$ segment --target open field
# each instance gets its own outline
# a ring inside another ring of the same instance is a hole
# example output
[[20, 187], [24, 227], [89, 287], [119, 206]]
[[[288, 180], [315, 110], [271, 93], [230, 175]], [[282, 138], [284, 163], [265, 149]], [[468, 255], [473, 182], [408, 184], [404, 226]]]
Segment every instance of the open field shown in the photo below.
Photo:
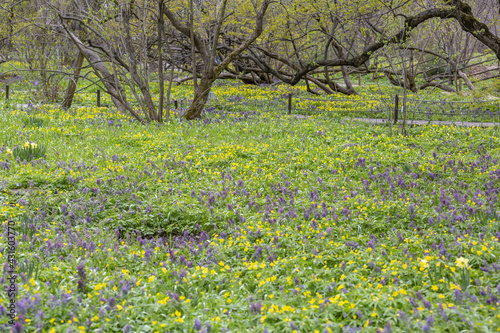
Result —
[[[15, 222], [17, 266], [19, 270], [16, 329], [23, 332], [324, 332], [385, 331], [491, 332], [500, 330], [500, 221], [498, 200], [500, 185], [500, 137], [497, 128], [467, 128], [428, 126], [412, 128], [409, 136], [390, 135], [388, 127], [355, 123], [344, 117], [318, 114], [300, 121], [284, 114], [284, 107], [271, 105], [265, 108], [249, 105], [248, 101], [289, 92], [244, 87], [237, 88], [215, 87], [218, 99], [200, 121], [186, 122], [175, 119], [170, 123], [143, 126], [106, 108], [92, 107], [92, 94], [80, 95], [77, 104], [88, 106], [67, 112], [48, 106], [23, 111], [4, 106], [0, 113], [0, 219], [6, 231], [9, 219]], [[23, 147], [35, 150], [46, 148], [45, 157], [28, 162], [15, 161]], [[2, 288], [0, 309], [2, 328], [7, 329], [7, 293]], [[8, 233], [1, 236], [2, 259], [7, 257]], [[6, 265], [0, 282], [9, 285]], [[174, 99], [183, 99], [183, 91], [174, 91]]]

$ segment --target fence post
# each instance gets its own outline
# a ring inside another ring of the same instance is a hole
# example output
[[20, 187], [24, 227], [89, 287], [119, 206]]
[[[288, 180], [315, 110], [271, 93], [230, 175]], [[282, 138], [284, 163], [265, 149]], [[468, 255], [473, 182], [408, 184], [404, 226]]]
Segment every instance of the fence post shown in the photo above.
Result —
[[395, 96], [395, 109], [394, 120], [394, 124], [396, 124], [398, 120], [398, 111], [399, 107], [398, 109], [399, 97], [397, 93]]
[[6, 85], [6, 98], [8, 101], [9, 97], [9, 92], [10, 88], [9, 85]]
[[174, 100], [174, 105], [176, 110], [178, 108], [178, 104], [177, 100]]
[[459, 91], [462, 91], [462, 79], [460, 78], [458, 79], [459, 83]]
[[97, 107], [100, 107], [101, 105], [101, 92], [98, 88], [97, 93]]
[[358, 73], [358, 86], [361, 87], [361, 73]]
[[291, 115], [292, 107], [292, 94], [290, 94], [292, 93], [288, 94], [288, 114]]

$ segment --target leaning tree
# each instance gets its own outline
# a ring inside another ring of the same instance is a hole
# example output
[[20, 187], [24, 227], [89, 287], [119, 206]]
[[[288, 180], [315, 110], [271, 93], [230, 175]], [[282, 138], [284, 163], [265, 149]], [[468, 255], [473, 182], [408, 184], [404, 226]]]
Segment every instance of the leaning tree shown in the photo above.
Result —
[[[262, 34], [264, 27], [264, 20], [271, 0], [217, 0], [198, 2], [189, 0], [188, 11], [179, 6], [175, 7], [166, 2], [163, 11], [169, 22], [180, 32], [191, 39], [193, 56], [193, 62], [194, 98], [184, 116], [188, 120], [200, 117], [209, 95], [212, 86], [226, 68], [236, 59]], [[225, 41], [221, 37], [222, 33], [229, 34], [238, 34], [241, 42], [231, 47], [230, 52], [220, 52], [221, 47], [227, 49], [229, 45], [220, 45]], [[196, 61], [199, 57], [202, 64], [199, 83], [197, 79], [197, 68]], [[198, 57], [194, 55], [195, 51]]]

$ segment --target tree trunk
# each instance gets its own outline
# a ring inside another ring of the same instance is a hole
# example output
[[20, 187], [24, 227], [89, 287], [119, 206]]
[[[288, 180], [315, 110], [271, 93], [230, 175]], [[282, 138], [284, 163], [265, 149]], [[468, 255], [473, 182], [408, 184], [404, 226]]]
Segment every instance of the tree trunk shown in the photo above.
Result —
[[[217, 54], [217, 43], [223, 22], [226, 1], [224, 1], [219, 16], [220, 19], [217, 24], [214, 31], [214, 43], [209, 53], [205, 47], [201, 40], [194, 32], [194, 26], [189, 27], [182, 24], [172, 12], [168, 8], [164, 8], [164, 13], [175, 28], [187, 36], [190, 35], [192, 41], [202, 56], [205, 69], [198, 86], [194, 91], [194, 96], [193, 101], [188, 110], [183, 116], [188, 120], [199, 118], [206, 102], [213, 82], [219, 77], [224, 70], [262, 34], [263, 28], [264, 17], [271, 0], [264, 0], [259, 11], [255, 8], [257, 13], [256, 20], [256, 27], [252, 34], [240, 45], [229, 53], [223, 61], [214, 68], [214, 60]], [[196, 76], [192, 77], [196, 82]]]
[[135, 56], [135, 51], [131, 42], [132, 39], [130, 31], [130, 18], [132, 14], [130, 8], [124, 8], [122, 12], [122, 19], [124, 28], [126, 35], [123, 40], [125, 48], [129, 63], [129, 72], [132, 79], [138, 86], [141, 92], [143, 97], [146, 110], [143, 111], [151, 121], [159, 121], [157, 111], [149, 91], [149, 87], [146, 81], [146, 78], [140, 76], [137, 70], [137, 62]]
[[71, 107], [74, 95], [76, 89], [84, 59], [82, 52], [79, 52], [76, 60], [74, 66], [74, 73], [72, 78], [70, 78], [64, 99], [61, 105], [61, 108], [65, 109], [69, 109]]
[[193, 0], [189, 0], [190, 22], [190, 36], [191, 50], [192, 64], [193, 86], [195, 92], [197, 90], [198, 78], [197, 80], [196, 62], [195, 44], [194, 37], [194, 25], [193, 18], [194, 20], [193, 4]]
[[[416, 87], [415, 78], [407, 73], [403, 76], [403, 74], [388, 72], [390, 71], [383, 71], [383, 73], [387, 78], [392, 85], [400, 87], [405, 87], [415, 93], [418, 91], [418, 88]], [[393, 74], [397, 75], [397, 79], [393, 78]], [[404, 78], [402, 79], [404, 80], [400, 80], [400, 77]]]
[[[163, 44], [162, 38], [164, 33], [163, 30], [164, 26], [163, 15], [162, 8], [163, 10], [163, 0], [159, 0], [158, 29], [158, 65], [159, 87], [159, 98], [158, 117], [158, 121], [162, 123], [163, 113], [164, 91], [163, 63], [163, 54], [162, 50]], [[168, 115], [167, 118], [168, 120]]]
[[422, 90], [428, 87], [435, 87], [451, 93], [456, 93], [456, 90], [450, 87], [443, 85], [439, 83], [432, 82], [428, 82], [418, 87], [419, 90]]
[[475, 88], [474, 86], [465, 73], [461, 71], [458, 71], [458, 75], [462, 78], [467, 86], [470, 90], [474, 90]]
[[357, 93], [353, 87], [353, 86], [348, 73], [348, 69], [347, 66], [341, 66], [341, 70], [344, 82], [345, 82], [347, 90], [351, 93], [348, 95], [352, 95], [351, 94], [357, 95]]
[[167, 121], [167, 123], [170, 119], [170, 108], [171, 94], [171, 90], [173, 81], [174, 73], [174, 69], [175, 69], [173, 64], [172, 62], [168, 87], [167, 90], [167, 105], [165, 113], [165, 121]]
[[414, 76], [409, 72], [407, 72], [406, 75], [407, 84], [407, 88], [414, 93], [418, 92], [418, 91], [415, 80], [415, 76]]
[[184, 116], [187, 120], [192, 120], [200, 117], [204, 107], [208, 99], [208, 96], [212, 85], [215, 79], [204, 76], [200, 79], [197, 88], [194, 93], [194, 98], [188, 110]]
[[309, 80], [315, 84], [317, 86], [328, 94], [333, 94], [334, 92], [325, 85], [318, 80], [320, 79], [317, 79], [311, 76], [307, 76]]
[[122, 86], [109, 71], [108, 68], [97, 53], [84, 45], [80, 39], [65, 27], [66, 32], [92, 67], [99, 78], [106, 88], [106, 92], [110, 94], [112, 101], [117, 108], [117, 110], [124, 113], [128, 112], [140, 122], [145, 123], [145, 120], [130, 107], [127, 102], [125, 96]]
[[[324, 75], [326, 82], [330, 89], [336, 92], [337, 93], [341, 93], [345, 95], [351, 95], [356, 93], [355, 91], [351, 90], [340, 85], [330, 79], [327, 70], [325, 66], [325, 75]], [[321, 89], [325, 90], [326, 92], [328, 91], [323, 88]]]

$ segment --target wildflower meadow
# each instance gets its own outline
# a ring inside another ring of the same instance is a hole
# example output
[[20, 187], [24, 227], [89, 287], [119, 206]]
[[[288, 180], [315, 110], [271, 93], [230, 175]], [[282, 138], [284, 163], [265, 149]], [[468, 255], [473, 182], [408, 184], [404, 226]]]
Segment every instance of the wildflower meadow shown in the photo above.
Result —
[[[281, 107], [244, 106], [248, 96], [235, 99], [230, 87], [216, 87], [216, 100], [199, 121], [188, 122], [173, 116], [169, 123], [143, 125], [129, 117], [104, 107], [85, 106], [65, 111], [50, 105], [22, 108], [4, 105], [0, 113], [0, 220], [5, 229], [0, 239], [2, 270], [0, 296], [0, 328], [8, 332], [425, 332], [500, 332], [500, 136], [497, 127], [417, 126], [403, 136], [385, 126], [373, 126], [338, 115], [317, 114], [302, 118], [286, 114]], [[11, 274], [15, 274], [15, 299], [8, 293]], [[174, 91], [174, 98], [182, 98], [183, 91]], [[10, 304], [15, 304], [15, 316], [11, 317]]]

